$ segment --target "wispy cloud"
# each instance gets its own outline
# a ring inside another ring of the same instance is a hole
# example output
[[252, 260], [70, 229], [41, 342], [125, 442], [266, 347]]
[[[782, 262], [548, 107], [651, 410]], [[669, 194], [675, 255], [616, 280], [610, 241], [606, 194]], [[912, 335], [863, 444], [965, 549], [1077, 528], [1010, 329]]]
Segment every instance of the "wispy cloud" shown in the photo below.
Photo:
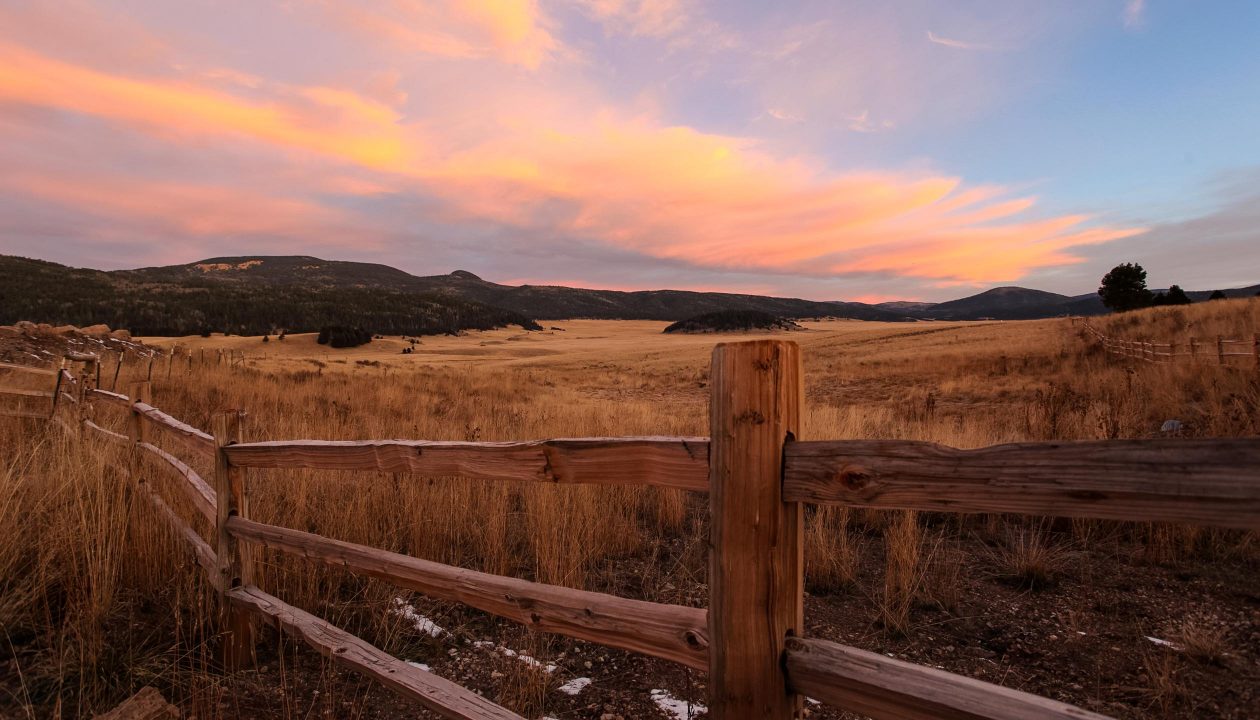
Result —
[[1146, 0], [1126, 0], [1123, 11], [1122, 16], [1124, 27], [1130, 29], [1141, 27], [1144, 23], [1146, 7]]
[[548, 21], [535, 0], [478, 0], [467, 2], [456, 0], [367, 0], [363, 2], [326, 4], [321, 6], [331, 20], [341, 28], [390, 44], [403, 51], [460, 59], [490, 58], [533, 69], [560, 52], [560, 44], [547, 27]]
[[682, 31], [691, 21], [691, 14], [683, 0], [576, 0], [577, 4], [589, 15], [602, 23], [607, 31], [631, 35], [661, 38], [674, 35]]
[[890, 120], [886, 120], [875, 122], [871, 120], [869, 110], [863, 110], [859, 115], [845, 117], [848, 122], [847, 127], [850, 131], [865, 133], [872, 133], [883, 132], [895, 128], [895, 123]]
[[796, 123], [802, 122], [803, 118], [788, 111], [781, 108], [769, 108], [766, 113], [775, 119], [783, 122]]
[[955, 49], [966, 50], [990, 50], [995, 48], [991, 45], [966, 41], [939, 36], [931, 31], [927, 31], [927, 37], [930, 42], [943, 46]]

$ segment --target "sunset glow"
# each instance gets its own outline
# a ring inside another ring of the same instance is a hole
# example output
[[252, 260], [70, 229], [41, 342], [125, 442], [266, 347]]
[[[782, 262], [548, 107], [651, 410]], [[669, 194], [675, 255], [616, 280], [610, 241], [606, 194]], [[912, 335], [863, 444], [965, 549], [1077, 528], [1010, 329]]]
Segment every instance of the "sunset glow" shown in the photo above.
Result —
[[[194, 261], [210, 255], [307, 253], [384, 262], [424, 275], [465, 268], [493, 280], [520, 278], [603, 287], [699, 287], [834, 299], [861, 297], [940, 298], [945, 288], [1040, 282], [1060, 291], [1089, 292], [1100, 267], [1132, 255], [1190, 285], [1231, 265], [1210, 252], [1160, 267], [1171, 233], [1198, 213], [1209, 227], [1227, 223], [1234, 196], [1214, 197], [1213, 177], [1256, 168], [1255, 139], [1234, 168], [1218, 160], [1155, 188], [1131, 180], [1132, 160], [1116, 155], [1113, 174], [1097, 174], [1084, 154], [1074, 168], [1048, 152], [1081, 153], [1067, 142], [1091, 143], [1090, 110], [1077, 109], [1078, 133], [1039, 127], [1022, 106], [1040, 101], [1014, 70], [1086, 84], [1049, 55], [1054, 42], [1087, 51], [1102, 42], [1138, 44], [1162, 25], [1159, 2], [1135, 13], [1126, 3], [1066, 3], [1061, 15], [1031, 3], [964, 4], [924, 26], [914, 1], [895, 13], [876, 3], [852, 3], [845, 22], [870, 22], [865, 38], [837, 27], [825, 3], [788, 12], [670, 0], [516, 0], [167, 4], [77, 0], [73, 12], [40, 3], [0, 5], [0, 192], [5, 208], [1, 251], [106, 267]], [[1028, 127], [1024, 152], [994, 156], [985, 140], [1010, 135], [1010, 122]], [[899, 68], [875, 83], [871, 59]], [[936, 79], [930, 88], [901, 70], [911, 66]], [[852, 54], [833, 50], [842, 38]]]

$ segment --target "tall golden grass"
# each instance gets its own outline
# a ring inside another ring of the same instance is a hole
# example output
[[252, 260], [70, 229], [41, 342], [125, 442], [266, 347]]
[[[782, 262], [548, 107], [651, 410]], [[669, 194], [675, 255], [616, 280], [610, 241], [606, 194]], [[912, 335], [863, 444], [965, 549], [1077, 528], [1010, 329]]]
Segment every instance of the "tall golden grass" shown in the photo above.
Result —
[[[242, 681], [217, 674], [210, 651], [209, 606], [198, 574], [144, 505], [131, 496], [118, 450], [29, 421], [0, 421], [0, 630], [0, 644], [17, 676], [0, 683], [0, 715], [79, 717], [101, 710], [142, 685], [156, 682], [199, 717], [235, 717]], [[864, 325], [799, 334], [806, 360], [805, 438], [903, 438], [968, 448], [1019, 440], [1144, 437], [1156, 434], [1164, 419], [1180, 419], [1191, 436], [1260, 435], [1260, 374], [1191, 366], [1130, 365], [1105, 354], [1067, 320], [1016, 323]], [[210, 365], [156, 375], [153, 404], [190, 424], [208, 429], [212, 413], [230, 409], [247, 410], [246, 439], [325, 438], [515, 439], [612, 435], [706, 435], [707, 346], [693, 343], [671, 353], [646, 336], [641, 346], [593, 362], [590, 353], [505, 362], [288, 370]], [[681, 492], [660, 489], [523, 485], [397, 475], [286, 470], [251, 473], [251, 514], [265, 522], [489, 572], [670, 602], [703, 605], [705, 506]], [[807, 522], [808, 586], [812, 593], [844, 595], [854, 585], [863, 546], [882, 544], [886, 558], [881, 609], [886, 629], [905, 632], [917, 602], [948, 608], [969, 538], [987, 538], [1016, 574], [1034, 584], [1052, 574], [1057, 551], [1036, 527], [1018, 518], [983, 517], [931, 524], [915, 514], [819, 508]], [[390, 608], [400, 593], [380, 583], [269, 552], [260, 567], [260, 586], [396, 653], [415, 653], [423, 643]], [[1176, 331], [1246, 337], [1260, 327], [1260, 300], [1160, 309], [1099, 320], [1106, 332], [1162, 338]], [[1124, 532], [1158, 556], [1231, 558], [1256, 551], [1251, 535], [1187, 528], [1075, 522], [1068, 541], [1086, 546], [1106, 533]], [[505, 634], [539, 652], [564, 645], [525, 636], [465, 609], [429, 603], [446, 626]], [[540, 682], [514, 672], [499, 674], [489, 692], [514, 706], [541, 713]], [[158, 469], [147, 473], [186, 519], [196, 516]], [[294, 687], [285, 686], [282, 714], [305, 717]], [[95, 421], [122, 431], [121, 413], [100, 406]], [[138, 378], [141, 367], [123, 367], [121, 389]]]

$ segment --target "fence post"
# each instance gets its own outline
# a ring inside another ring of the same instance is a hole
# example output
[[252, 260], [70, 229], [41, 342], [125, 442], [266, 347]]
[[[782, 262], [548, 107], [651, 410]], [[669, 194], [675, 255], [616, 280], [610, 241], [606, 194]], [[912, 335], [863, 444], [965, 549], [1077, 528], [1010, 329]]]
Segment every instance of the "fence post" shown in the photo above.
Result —
[[1217, 351], [1218, 364], [1223, 365], [1225, 364], [1224, 345], [1223, 337], [1218, 334], [1216, 343]]
[[130, 383], [129, 389], [130, 403], [127, 433], [131, 443], [131, 450], [130, 468], [132, 475], [132, 487], [138, 486], [141, 482], [141, 456], [138, 444], [142, 442], [148, 442], [148, 426], [143, 417], [136, 409], [137, 403], [151, 404], [151, 384], [146, 381]]
[[222, 661], [225, 668], [230, 670], [253, 664], [254, 626], [247, 610], [233, 607], [226, 595], [227, 591], [237, 586], [253, 584], [253, 550], [229, 534], [225, 525], [232, 516], [249, 517], [244, 470], [231, 465], [223, 448], [241, 441], [241, 422], [243, 413], [235, 411], [214, 414], [212, 421], [213, 434], [216, 446], [215, 469], [214, 474], [217, 509], [215, 536], [220, 588], [219, 605], [220, 631], [223, 636]]
[[1189, 339], [1190, 355], [1190, 360], [1192, 364], [1197, 362], [1197, 347], [1195, 338], [1192, 335]]
[[799, 503], [785, 503], [782, 498], [782, 472], [784, 444], [798, 435], [803, 394], [801, 354], [796, 342], [775, 340], [717, 344], [712, 355], [710, 411], [710, 466], [709, 631], [710, 635], [709, 714], [716, 720], [786, 720], [799, 714], [800, 698], [789, 691], [782, 663], [786, 639], [803, 633], [803, 515]]
[[57, 371], [56, 378], [54, 384], [52, 401], [49, 416], [50, 420], [56, 418], [57, 410], [59, 404], [64, 373], [65, 361], [63, 357], [61, 366]]
[[1254, 368], [1258, 371], [1260, 371], [1260, 333], [1258, 333], [1253, 335], [1253, 356]]
[[1172, 364], [1176, 364], [1177, 354], [1177, 342], [1174, 340], [1170, 340], [1169, 345], [1168, 363]]
[[128, 435], [133, 443], [148, 442], [148, 428], [142, 416], [136, 409], [136, 403], [151, 404], [151, 384], [147, 381], [132, 382], [129, 387], [130, 411], [128, 418]]

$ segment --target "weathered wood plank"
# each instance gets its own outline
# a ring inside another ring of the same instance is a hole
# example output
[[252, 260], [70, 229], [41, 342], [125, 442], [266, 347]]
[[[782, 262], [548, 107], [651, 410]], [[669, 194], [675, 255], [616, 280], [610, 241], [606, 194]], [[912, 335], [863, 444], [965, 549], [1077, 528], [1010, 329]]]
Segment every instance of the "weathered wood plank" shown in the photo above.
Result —
[[14, 410], [0, 409], [0, 417], [7, 417], [26, 418], [48, 420], [48, 412], [41, 412], [18, 410]]
[[24, 397], [45, 398], [50, 399], [54, 397], [53, 393], [48, 391], [28, 389], [8, 388], [4, 388], [0, 387], [0, 394]]
[[784, 443], [799, 432], [804, 390], [800, 346], [790, 341], [762, 340], [717, 345], [712, 353], [710, 422], [711, 434], [709, 586], [710, 590], [709, 625], [711, 644], [708, 710], [714, 720], [790, 720], [799, 716], [801, 699], [788, 689], [782, 663], [785, 637], [803, 634], [803, 522], [801, 505], [783, 497], [781, 481]]
[[56, 375], [58, 370], [50, 368], [43, 368], [26, 365], [10, 363], [0, 362], [0, 369], [14, 371], [48, 375]]
[[823, 640], [791, 638], [787, 641], [786, 669], [789, 683], [796, 692], [830, 705], [879, 720], [1107, 720], [1105, 716], [1045, 698]]
[[270, 618], [285, 632], [300, 637], [309, 645], [336, 663], [369, 676], [398, 693], [451, 720], [523, 720], [525, 719], [452, 682], [411, 665], [388, 654], [365, 641], [251, 586], [242, 586], [229, 590], [228, 597], [237, 605]]
[[851, 440], [788, 443], [785, 453], [784, 496], [796, 501], [844, 504], [857, 507], [893, 508], [957, 512], [1003, 512], [1135, 521], [1161, 521], [1260, 530], [1260, 439], [1159, 439], [1018, 443], [964, 451], [924, 442], [886, 440]]
[[194, 559], [204, 572], [208, 583], [217, 591], [221, 589], [217, 565], [217, 557], [211, 546], [174, 512], [157, 493], [150, 488], [144, 488], [142, 492], [150, 501], [159, 515], [179, 538], [184, 540]]
[[163, 466], [171, 470], [185, 481], [176, 483], [185, 492], [196, 508], [206, 519], [212, 523], [216, 522], [216, 497], [215, 490], [189, 466], [173, 455], [145, 441], [137, 446], [158, 460], [164, 461]]
[[240, 518], [229, 518], [227, 530], [238, 538], [381, 579], [437, 599], [453, 601], [548, 632], [556, 633], [673, 661], [698, 669], [706, 669], [708, 648], [705, 610], [640, 601], [598, 593], [554, 586], [465, 569]]
[[134, 406], [136, 412], [150, 422], [156, 428], [181, 442], [191, 450], [201, 453], [208, 457], [214, 457], [216, 452], [214, 438], [208, 433], [181, 421], [151, 405], [147, 403], [137, 402]]
[[126, 395], [97, 388], [87, 390], [86, 395], [91, 398], [101, 400], [121, 408], [129, 408], [131, 400]]
[[83, 426], [98, 433], [103, 438], [122, 445], [127, 446], [131, 445], [131, 439], [126, 435], [112, 431], [102, 427], [90, 420], [83, 420]]
[[708, 440], [704, 438], [628, 437], [608, 438], [561, 439], [519, 442], [477, 442], [402, 440], [334, 441], [300, 440], [244, 443], [225, 448], [232, 465], [257, 468], [305, 468], [415, 473], [430, 476], [458, 476], [482, 479], [573, 483], [650, 485], [703, 492], [708, 486]]

